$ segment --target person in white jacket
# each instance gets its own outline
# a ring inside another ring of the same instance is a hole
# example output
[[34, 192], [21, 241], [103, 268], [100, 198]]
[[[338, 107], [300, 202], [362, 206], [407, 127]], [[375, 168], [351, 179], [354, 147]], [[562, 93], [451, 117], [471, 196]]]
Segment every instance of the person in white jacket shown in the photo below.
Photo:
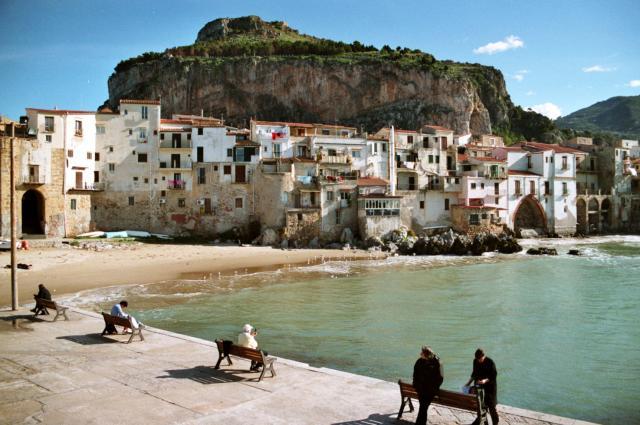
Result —
[[[257, 333], [256, 329], [249, 324], [245, 324], [243, 327], [242, 332], [238, 334], [237, 345], [242, 347], [254, 349], [258, 349], [258, 345], [257, 341], [255, 337]], [[254, 361], [252, 361], [251, 366], [251, 370], [255, 371], [259, 371], [262, 364]], [[267, 355], [266, 351], [264, 354]]]

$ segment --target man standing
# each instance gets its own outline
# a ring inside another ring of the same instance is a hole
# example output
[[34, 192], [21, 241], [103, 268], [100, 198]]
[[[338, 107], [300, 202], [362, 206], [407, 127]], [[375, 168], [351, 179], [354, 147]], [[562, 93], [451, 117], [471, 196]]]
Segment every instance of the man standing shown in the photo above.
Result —
[[[466, 385], [468, 386], [473, 381], [484, 390], [484, 401], [489, 410], [493, 425], [497, 425], [499, 421], [498, 413], [496, 409], [497, 401], [497, 370], [494, 362], [491, 358], [487, 357], [482, 349], [478, 348], [475, 353], [473, 364], [473, 370], [470, 378]], [[472, 425], [479, 425], [481, 419], [477, 417]]]
[[429, 406], [438, 392], [443, 380], [443, 375], [439, 359], [429, 346], [423, 346], [421, 350], [420, 357], [416, 362], [414, 366], [413, 381], [413, 385], [418, 394], [419, 400], [419, 409], [416, 421], [417, 425], [427, 425], [427, 414]]

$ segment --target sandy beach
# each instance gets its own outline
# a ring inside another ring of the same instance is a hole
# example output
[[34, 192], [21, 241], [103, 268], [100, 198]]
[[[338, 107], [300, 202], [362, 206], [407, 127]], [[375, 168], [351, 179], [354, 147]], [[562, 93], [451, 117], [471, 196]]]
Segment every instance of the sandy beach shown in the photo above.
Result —
[[[268, 247], [242, 246], [184, 245], [136, 243], [101, 251], [76, 248], [67, 246], [63, 248], [33, 248], [27, 251], [18, 251], [18, 263], [33, 264], [32, 270], [17, 270], [20, 303], [31, 302], [38, 283], [44, 283], [51, 291], [53, 296], [73, 293], [83, 290], [108, 286], [155, 282], [180, 278], [187, 275], [215, 273], [231, 273], [236, 270], [250, 270], [276, 268], [280, 265], [305, 263], [319, 261], [323, 256], [325, 260], [336, 259], [368, 259], [372, 254], [359, 250], [346, 251], [315, 249], [284, 250]], [[11, 305], [10, 281], [10, 269], [1, 268], [0, 273], [0, 306]], [[0, 252], [0, 266], [10, 265], [10, 252]]]

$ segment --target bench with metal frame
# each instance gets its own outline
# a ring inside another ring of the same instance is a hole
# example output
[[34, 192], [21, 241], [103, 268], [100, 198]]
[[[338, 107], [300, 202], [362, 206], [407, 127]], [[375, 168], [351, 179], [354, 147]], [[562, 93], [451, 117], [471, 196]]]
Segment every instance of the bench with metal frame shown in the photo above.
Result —
[[68, 307], [64, 307], [59, 305], [54, 301], [41, 298], [34, 296], [36, 304], [34, 317], [40, 313], [42, 315], [46, 314], [47, 309], [51, 309], [57, 311], [53, 321], [56, 322], [60, 315], [64, 316], [65, 320], [69, 320], [66, 312], [68, 309]]
[[124, 318], [117, 316], [113, 316], [109, 314], [102, 312], [103, 317], [105, 322], [105, 327], [102, 333], [102, 337], [103, 336], [108, 333], [111, 324], [115, 329], [115, 326], [122, 326], [126, 329], [127, 328], [131, 329], [131, 335], [127, 343], [131, 343], [135, 335], [139, 336], [141, 341], [144, 341], [144, 337], [142, 333], [142, 327], [134, 328], [131, 322], [130, 317]]
[[231, 360], [230, 355], [247, 359], [262, 365], [262, 370], [258, 381], [261, 381], [268, 367], [272, 378], [276, 376], [274, 365], [276, 358], [265, 355], [263, 351], [260, 350], [243, 347], [230, 343], [225, 344], [223, 340], [217, 339], [214, 341], [216, 342], [219, 356], [218, 360], [215, 366], [215, 369], [219, 369], [221, 363], [224, 358], [226, 358], [229, 366], [233, 364]]
[[[483, 388], [475, 387], [476, 394], [466, 394], [440, 389], [438, 393], [435, 397], [432, 402], [439, 405], [470, 411], [476, 413], [480, 419], [479, 423], [482, 425], [488, 425], [487, 414], [487, 410], [484, 401], [484, 393]], [[418, 400], [419, 398], [416, 389], [410, 384], [399, 380], [398, 383], [400, 388], [401, 398], [401, 403], [397, 418], [399, 420], [402, 416], [407, 403], [412, 413], [414, 409], [412, 399]]]

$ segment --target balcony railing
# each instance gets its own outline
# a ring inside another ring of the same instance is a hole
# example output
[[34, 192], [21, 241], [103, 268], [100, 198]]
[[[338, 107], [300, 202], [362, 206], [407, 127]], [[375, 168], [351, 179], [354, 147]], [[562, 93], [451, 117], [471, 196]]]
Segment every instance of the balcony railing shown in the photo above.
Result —
[[182, 141], [179, 143], [173, 142], [175, 141], [161, 141], [159, 147], [162, 149], [191, 149], [192, 147], [192, 143], [190, 140], [186, 141]]
[[162, 161], [159, 164], [159, 168], [164, 169], [191, 169], [192, 167], [192, 162], [190, 161], [172, 161], [168, 162]]
[[70, 189], [72, 190], [95, 191], [100, 191], [104, 190], [104, 183], [100, 182], [96, 183], [85, 183], [80, 185], [76, 184], [75, 186]]
[[426, 185], [426, 189], [429, 190], [443, 190], [444, 186], [444, 183], [441, 181], [437, 182], [430, 182]]
[[21, 182], [24, 184], [31, 184], [40, 185], [45, 183], [44, 181], [44, 177], [40, 175], [25, 175], [24, 177], [23, 175]]
[[178, 190], [184, 190], [186, 187], [186, 182], [183, 180], [168, 180], [167, 188], [169, 189]]
[[335, 156], [323, 155], [321, 156], [320, 157], [320, 162], [324, 163], [337, 164], [350, 164], [352, 161], [351, 156], [347, 155], [337, 155]]

